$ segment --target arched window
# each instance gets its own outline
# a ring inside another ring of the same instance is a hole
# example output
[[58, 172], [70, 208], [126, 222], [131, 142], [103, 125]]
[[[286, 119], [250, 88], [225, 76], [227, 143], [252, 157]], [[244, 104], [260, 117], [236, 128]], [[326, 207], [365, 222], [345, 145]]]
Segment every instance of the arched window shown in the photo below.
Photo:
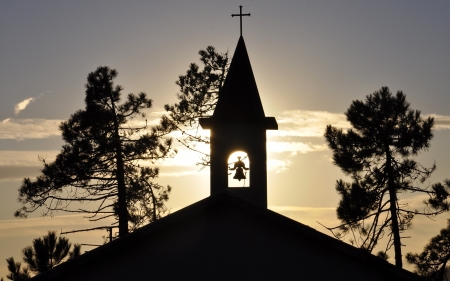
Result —
[[236, 151], [231, 154], [228, 159], [228, 187], [250, 187], [250, 161], [248, 156], [246, 152], [240, 151]]

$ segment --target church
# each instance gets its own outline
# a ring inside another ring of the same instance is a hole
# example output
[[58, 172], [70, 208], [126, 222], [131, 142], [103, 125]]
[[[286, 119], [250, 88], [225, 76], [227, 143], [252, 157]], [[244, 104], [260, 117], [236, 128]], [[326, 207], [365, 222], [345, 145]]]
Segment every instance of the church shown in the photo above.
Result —
[[36, 276], [31, 280], [84, 280], [261, 280], [425, 280], [420, 277], [359, 249], [317, 231], [305, 225], [267, 209], [267, 171], [266, 130], [278, 130], [278, 125], [275, 117], [266, 117], [264, 112], [244, 40], [241, 34], [231, 62], [228, 74], [213, 115], [199, 120], [201, 127], [211, 132], [210, 196], [135, 231], [62, 264], [47, 272]]

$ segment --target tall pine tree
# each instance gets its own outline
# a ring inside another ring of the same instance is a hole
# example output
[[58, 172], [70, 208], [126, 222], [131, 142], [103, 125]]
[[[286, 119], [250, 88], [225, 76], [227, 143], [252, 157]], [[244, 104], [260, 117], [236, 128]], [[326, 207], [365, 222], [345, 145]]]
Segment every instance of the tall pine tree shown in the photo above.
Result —
[[[333, 154], [334, 164], [341, 168], [344, 173], [352, 178], [351, 184], [339, 179], [336, 184], [336, 189], [341, 197], [337, 210], [337, 215], [342, 223], [339, 227], [329, 228], [339, 239], [349, 232], [353, 233], [351, 242], [360, 247], [372, 252], [380, 239], [387, 235], [388, 242], [382, 254], [386, 254], [387, 250], [393, 246], [395, 253], [395, 264], [402, 268], [401, 239], [400, 234], [410, 228], [415, 215], [433, 216], [449, 210], [447, 199], [450, 190], [441, 184], [434, 184], [429, 188], [425, 182], [435, 169], [435, 165], [429, 168], [423, 167], [412, 158], [420, 152], [427, 149], [433, 136], [432, 131], [434, 120], [430, 117], [423, 120], [420, 111], [410, 109], [410, 104], [406, 101], [406, 97], [400, 90], [394, 96], [386, 86], [366, 97], [365, 101], [355, 100], [345, 114], [352, 127], [346, 132], [341, 129], [328, 125], [324, 136]], [[399, 196], [405, 193], [414, 193], [428, 195], [424, 209], [419, 211], [410, 209], [408, 203], [400, 200]]]
[[[158, 168], [141, 167], [139, 160], [148, 160], [152, 162], [170, 156], [173, 151], [171, 148], [172, 140], [164, 136], [168, 133], [159, 126], [148, 129], [147, 125], [135, 126], [129, 121], [137, 117], [145, 117], [145, 111], [151, 107], [152, 101], [143, 92], [137, 95], [128, 94], [126, 101], [121, 103], [122, 86], [114, 86], [113, 80], [117, 77], [117, 71], [106, 67], [98, 67], [96, 71], [88, 74], [85, 99], [86, 109], [75, 112], [67, 121], [61, 123], [60, 128], [65, 144], [54, 162], [48, 163], [45, 159], [41, 159], [44, 166], [41, 174], [35, 181], [25, 177], [19, 191], [19, 200], [24, 206], [14, 214], [18, 217], [24, 217], [38, 209], [43, 209], [43, 215], [50, 215], [56, 211], [84, 213], [92, 220], [98, 220], [114, 216], [118, 220], [119, 236], [127, 235], [130, 225], [132, 230], [143, 223], [154, 220], [167, 211], [164, 205], [170, 191], [170, 187], [163, 187], [151, 181], [158, 176]], [[80, 203], [90, 202], [89, 207]]]

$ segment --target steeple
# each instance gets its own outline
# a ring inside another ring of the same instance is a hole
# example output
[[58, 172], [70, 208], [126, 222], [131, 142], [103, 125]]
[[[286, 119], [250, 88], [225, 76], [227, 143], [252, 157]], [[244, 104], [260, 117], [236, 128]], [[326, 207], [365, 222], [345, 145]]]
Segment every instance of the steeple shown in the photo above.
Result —
[[244, 40], [241, 36], [236, 47], [225, 82], [219, 95], [218, 101], [212, 117], [201, 119], [201, 124], [204, 129], [210, 129], [209, 126], [213, 124], [263, 124], [268, 129], [273, 129], [277, 130], [278, 126], [274, 117], [265, 117], [264, 111], [253, 72]]
[[234, 122], [245, 123], [264, 119], [265, 115], [248, 55], [243, 37], [241, 36], [239, 39], [235, 52], [232, 59], [227, 77], [222, 89], [221, 93], [219, 93], [219, 99], [213, 115], [214, 118], [222, 120], [226, 119], [230, 122]]
[[[267, 171], [266, 130], [277, 130], [278, 126], [274, 117], [266, 117], [263, 108], [243, 37], [240, 36], [225, 82], [220, 92], [216, 107], [212, 117], [200, 118], [199, 122], [203, 129], [211, 130], [210, 182], [211, 186], [211, 195], [215, 194], [227, 189], [248, 200], [267, 209]], [[234, 159], [232, 154], [237, 151], [241, 152]], [[245, 167], [244, 159], [248, 160], [249, 166]], [[230, 176], [235, 171], [234, 177]]]

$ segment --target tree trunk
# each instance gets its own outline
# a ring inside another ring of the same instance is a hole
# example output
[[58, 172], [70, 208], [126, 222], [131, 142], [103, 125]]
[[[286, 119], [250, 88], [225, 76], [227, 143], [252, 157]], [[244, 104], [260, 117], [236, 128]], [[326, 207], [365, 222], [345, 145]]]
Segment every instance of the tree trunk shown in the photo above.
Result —
[[123, 165], [122, 152], [120, 143], [118, 143], [116, 148], [117, 154], [117, 159], [116, 157], [117, 165], [117, 171], [118, 193], [118, 206], [119, 228], [119, 238], [127, 234], [128, 234], [128, 217], [126, 197], [126, 189], [124, 175], [124, 169]]
[[118, 187], [118, 209], [119, 231], [119, 238], [127, 234], [128, 234], [128, 214], [127, 209], [126, 190], [124, 173], [124, 165], [122, 155], [122, 149], [120, 141], [119, 130], [119, 126], [116, 114], [115, 105], [111, 95], [111, 103], [113, 112], [114, 120], [114, 143], [116, 154], [116, 162], [117, 166], [116, 173]]
[[394, 238], [395, 263], [396, 266], [402, 268], [402, 264], [401, 243], [400, 234], [397, 213], [397, 205], [396, 207], [397, 200], [396, 193], [396, 189], [393, 176], [392, 166], [392, 162], [390, 150], [387, 143], [385, 147], [386, 151], [386, 170], [388, 177], [388, 186], [390, 201], [391, 224], [391, 228]]

